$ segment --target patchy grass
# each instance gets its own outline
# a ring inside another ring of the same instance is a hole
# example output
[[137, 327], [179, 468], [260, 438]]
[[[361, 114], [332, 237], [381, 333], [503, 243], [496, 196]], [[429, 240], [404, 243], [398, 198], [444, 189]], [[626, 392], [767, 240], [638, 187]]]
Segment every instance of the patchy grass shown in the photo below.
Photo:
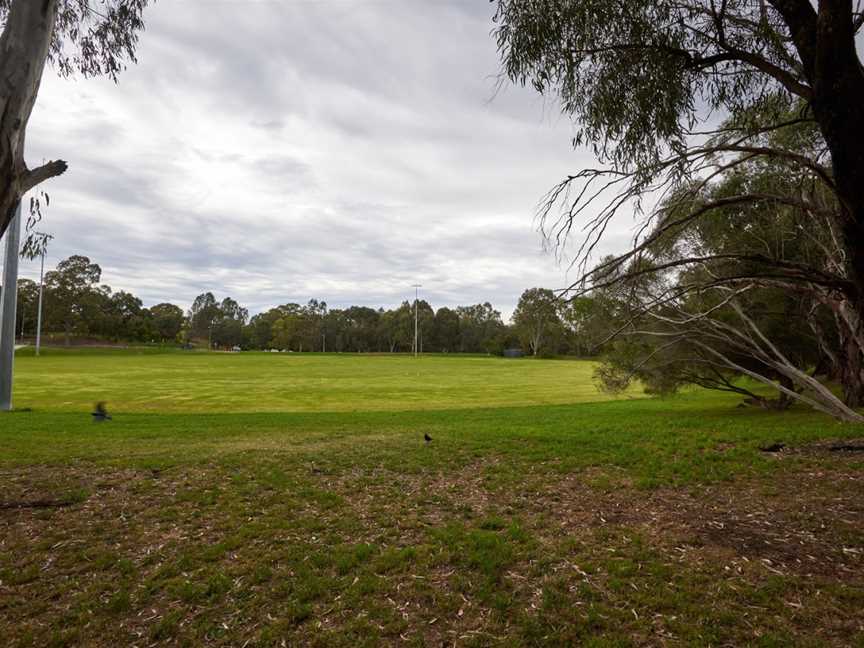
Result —
[[[801, 410], [782, 414], [735, 408], [735, 399], [697, 392], [667, 401], [650, 399], [549, 405], [535, 400], [504, 408], [492, 392], [466, 408], [463, 393], [448, 399], [440, 391], [406, 412], [382, 406], [374, 384], [367, 385], [368, 403], [357, 395], [353, 411], [247, 411], [186, 405], [166, 392], [164, 412], [118, 405], [112, 422], [93, 425], [85, 408], [38, 395], [31, 383], [34, 411], [0, 415], [0, 503], [63, 500], [63, 507], [0, 509], [0, 631], [7, 645], [421, 646], [861, 645], [864, 641], [860, 611], [864, 605], [864, 455], [830, 452], [826, 439], [860, 438], [864, 431]], [[161, 390], [162, 363], [197, 362], [201, 354], [133, 357], [134, 363], [155, 365], [121, 387], [145, 395]], [[322, 374], [329, 362], [337, 374], [349, 360], [358, 376], [407, 358], [309, 358]], [[581, 364], [525, 361], [505, 366], [528, 366], [540, 384], [556, 384]], [[438, 374], [459, 374], [474, 365], [462, 358], [434, 358]], [[213, 384], [227, 385], [218, 367], [248, 360], [226, 354], [210, 367]], [[306, 358], [261, 355], [255, 362], [306, 362]], [[779, 440], [789, 451], [768, 455], [757, 447]], [[62, 356], [66, 380], [74, 380], [73, 354]], [[328, 408], [332, 384], [324, 382], [318, 410]], [[399, 381], [382, 368], [382, 393]], [[126, 355], [106, 354], [105, 374]], [[90, 356], [78, 359], [84, 375], [90, 371]], [[243, 392], [248, 406], [254, 410], [254, 393]], [[54, 371], [48, 362], [26, 370]], [[314, 380], [306, 384], [311, 409]]]

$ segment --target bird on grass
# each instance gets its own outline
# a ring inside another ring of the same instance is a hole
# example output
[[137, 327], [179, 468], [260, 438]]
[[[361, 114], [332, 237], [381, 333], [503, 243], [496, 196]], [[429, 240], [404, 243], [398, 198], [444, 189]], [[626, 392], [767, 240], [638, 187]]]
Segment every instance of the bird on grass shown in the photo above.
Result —
[[432, 441], [432, 437], [427, 434], [429, 433], [424, 433], [424, 440], [427, 444]]
[[781, 443], [775, 443], [768, 446], [758, 448], [763, 452], [774, 453], [782, 451], [785, 447], [785, 444]]
[[107, 412], [104, 402], [98, 402], [95, 407], [95, 410], [91, 414], [95, 423], [103, 422], [107, 420], [111, 420], [111, 416]]

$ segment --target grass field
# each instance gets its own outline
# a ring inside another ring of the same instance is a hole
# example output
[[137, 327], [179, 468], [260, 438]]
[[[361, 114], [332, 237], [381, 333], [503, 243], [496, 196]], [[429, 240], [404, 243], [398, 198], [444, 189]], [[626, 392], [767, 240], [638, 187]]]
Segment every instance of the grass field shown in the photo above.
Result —
[[[612, 402], [592, 388], [590, 362], [448, 357], [342, 356], [58, 351], [37, 359], [23, 351], [16, 357], [16, 406], [32, 410], [0, 415], [0, 630], [4, 645], [373, 646], [864, 645], [864, 453], [830, 451], [832, 440], [862, 438], [864, 431], [803, 410], [779, 414], [735, 407], [736, 398], [698, 391], [667, 400], [639, 398], [637, 392]], [[107, 400], [115, 420], [97, 425], [89, 420], [94, 401]], [[763, 453], [760, 444], [786, 443], [781, 453]]]
[[16, 407], [74, 411], [89, 410], [98, 399], [108, 401], [123, 412], [289, 412], [414, 410], [554, 404], [610, 400], [593, 386], [591, 363], [574, 361], [548, 362], [517, 361], [479, 356], [425, 356], [415, 360], [412, 356], [335, 354], [201, 353], [178, 352], [158, 354], [158, 361], [145, 349], [138, 351], [92, 350], [87, 352], [56, 350], [36, 359], [30, 351], [17, 355]]

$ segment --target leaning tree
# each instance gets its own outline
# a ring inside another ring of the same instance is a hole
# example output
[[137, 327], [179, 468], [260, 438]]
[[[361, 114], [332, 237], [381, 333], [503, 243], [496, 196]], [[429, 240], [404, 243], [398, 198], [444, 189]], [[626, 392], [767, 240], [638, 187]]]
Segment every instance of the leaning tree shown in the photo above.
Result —
[[[128, 61], [134, 62], [138, 35], [143, 28], [142, 13], [149, 0], [0, 0], [0, 79], [0, 225], [0, 237], [4, 234], [23, 195], [48, 179], [62, 174], [67, 168], [66, 162], [59, 159], [31, 169], [24, 159], [26, 130], [37, 96], [45, 64], [50, 62], [60, 75], [67, 76], [77, 72], [85, 77], [106, 75], [115, 80]], [[31, 213], [37, 214], [39, 206], [34, 202]]]
[[[743, 282], [817, 294], [841, 320], [844, 393], [848, 406], [864, 405], [864, 191], [864, 71], [855, 43], [864, 22], [861, 0], [764, 0], [498, 0], [496, 37], [507, 77], [557, 97], [576, 123], [574, 145], [591, 145], [601, 162], [600, 168], [584, 169], [566, 178], [549, 193], [540, 210], [545, 234], [562, 247], [575, 228], [583, 227], [582, 240], [572, 254], [582, 271], [570, 294], [580, 295], [613, 277], [617, 281], [673, 270], [679, 273], [719, 262], [711, 255], [684, 255], [655, 267], [648, 251], [671, 228], [690, 228], [724, 210], [735, 209], [742, 228], [753, 210], [746, 207], [791, 207], [813, 221], [813, 228], [827, 219], [834, 246], [827, 266], [792, 265], [776, 254], [748, 255], [729, 274], [713, 277], [714, 286], [737, 290]], [[743, 183], [740, 192], [709, 197], [716, 180], [765, 159], [797, 180], [783, 191], [754, 191]], [[591, 255], [617, 214], [636, 212], [643, 223], [629, 252], [592, 268]], [[774, 135], [812, 124], [813, 137], [805, 141]], [[659, 309], [670, 303], [661, 300], [652, 304]], [[733, 251], [727, 261], [743, 255]]]
[[[638, 378], [647, 389], [659, 393], [675, 391], [681, 385], [690, 384], [742, 394], [750, 404], [785, 410], [795, 399], [846, 421], [864, 421], [817, 378], [824, 376], [846, 382], [842, 374], [850, 366], [843, 359], [848, 326], [833, 307], [835, 286], [843, 281], [836, 268], [837, 237], [831, 226], [835, 206], [819, 184], [806, 183], [769, 159], [756, 158], [728, 172], [699, 192], [689, 185], [660, 208], [664, 215], [637, 254], [621, 269], [623, 276], [595, 277], [594, 292], [604, 293], [616, 302], [606, 321], [613, 343], [608, 344], [598, 376], [605, 387], [617, 390], [627, 386], [632, 378]], [[809, 209], [767, 201], [730, 204], [713, 208], [711, 218], [686, 220], [702, 206], [742, 194], [799, 196]], [[775, 400], [735, 379], [745, 376], [774, 388], [779, 395]], [[793, 129], [798, 137], [808, 137], [800, 126]]]

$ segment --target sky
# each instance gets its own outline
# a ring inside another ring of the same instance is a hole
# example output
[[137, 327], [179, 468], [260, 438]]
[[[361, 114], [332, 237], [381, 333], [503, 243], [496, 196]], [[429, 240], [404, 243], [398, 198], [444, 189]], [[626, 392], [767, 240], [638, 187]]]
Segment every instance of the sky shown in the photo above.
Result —
[[[219, 299], [229, 294], [254, 313], [282, 303], [322, 299], [332, 308], [359, 305], [392, 307], [413, 296], [412, 284], [422, 284], [421, 296], [435, 307], [490, 302], [508, 318], [523, 290], [536, 286], [560, 288], [568, 284], [567, 266], [544, 248], [535, 217], [539, 200], [562, 177], [596, 163], [590, 153], [571, 148], [572, 126], [553, 103], [529, 89], [498, 83], [500, 65], [492, 30], [494, 5], [482, 0], [297, 0], [267, 1], [160, 0], [147, 10], [136, 64], [122, 74], [117, 85], [105, 79], [61, 79], [47, 69], [28, 131], [27, 160], [31, 167], [49, 159], [67, 159], [70, 170], [43, 186], [52, 200], [41, 228], [54, 234], [45, 267], [73, 254], [84, 254], [103, 268], [102, 282], [138, 295], [147, 306], [167, 300], [187, 309], [196, 295], [209, 290]], [[623, 249], [631, 233], [626, 224], [606, 239], [605, 250]], [[21, 275], [38, 279], [38, 262], [22, 262]]]

